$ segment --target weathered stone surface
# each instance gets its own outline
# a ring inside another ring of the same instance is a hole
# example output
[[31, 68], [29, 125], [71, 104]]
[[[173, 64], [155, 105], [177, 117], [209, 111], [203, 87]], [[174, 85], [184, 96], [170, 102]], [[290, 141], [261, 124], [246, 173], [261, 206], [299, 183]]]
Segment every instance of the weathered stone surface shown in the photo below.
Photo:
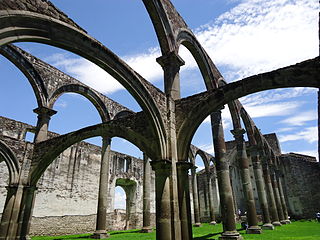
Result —
[[84, 30], [80, 27], [71, 19], [64, 13], [54, 6], [50, 1], [46, 0], [21, 0], [17, 1], [13, 0], [2, 0], [0, 3], [0, 10], [19, 10], [28, 11], [45, 15], [64, 22], [69, 24], [74, 27], [80, 30], [85, 32], [85, 30]]

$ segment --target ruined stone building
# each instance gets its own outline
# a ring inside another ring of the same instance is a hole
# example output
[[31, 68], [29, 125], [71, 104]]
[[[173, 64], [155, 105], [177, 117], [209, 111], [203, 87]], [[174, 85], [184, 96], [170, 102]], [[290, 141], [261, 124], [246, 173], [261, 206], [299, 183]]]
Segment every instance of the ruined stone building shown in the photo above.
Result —
[[[0, 239], [25, 239], [31, 234], [56, 234], [74, 231], [92, 231], [97, 238], [106, 237], [111, 225], [116, 228], [142, 227], [142, 232], [149, 232], [156, 225], [156, 240], [192, 240], [192, 223], [199, 227], [202, 221], [214, 223], [221, 220], [223, 225], [222, 239], [243, 239], [236, 229], [236, 214], [238, 210], [245, 211], [248, 224], [247, 233], [261, 233], [261, 229], [272, 230], [276, 226], [289, 223], [289, 214], [295, 217], [311, 217], [319, 203], [319, 164], [314, 158], [292, 153], [282, 155], [275, 134], [263, 135], [238, 99], [249, 94], [271, 89], [294, 87], [304, 87], [319, 88], [319, 57], [269, 72], [256, 75], [231, 83], [227, 83], [195, 36], [169, 0], [143, 0], [158, 38], [162, 56], [156, 59], [164, 71], [164, 92], [154, 86], [135, 71], [109, 49], [91, 36], [81, 27], [47, 0], [0, 0], [0, 53], [15, 65], [24, 74], [31, 84], [38, 106], [34, 111], [38, 116], [37, 126], [32, 126], [3, 117], [0, 120], [0, 159], [1, 185], [2, 213], [0, 227]], [[133, 112], [12, 44], [21, 41], [38, 42], [58, 47], [79, 55], [96, 64], [119, 81], [138, 103], [143, 111]], [[95, 106], [101, 118], [101, 123], [61, 135], [49, 132], [48, 127], [51, 118], [56, 112], [53, 108], [55, 101], [65, 92], [73, 92], [83, 95]], [[185, 46], [196, 60], [207, 90], [181, 99], [179, 72], [184, 63], [178, 52], [181, 45]], [[211, 155], [191, 145], [193, 135], [204, 119], [210, 115], [215, 155]], [[123, 138], [137, 146], [144, 154], [144, 160], [110, 151], [112, 137]], [[234, 141], [225, 143], [221, 112], [224, 105], [228, 105], [232, 119]], [[123, 186], [127, 196], [126, 213], [114, 211], [114, 186]], [[102, 136], [103, 142], [101, 148], [82, 141], [95, 136]], [[204, 160], [205, 170], [196, 174], [195, 159], [198, 154]], [[34, 142], [25, 141], [26, 132], [34, 132]], [[47, 229], [48, 223], [55, 225], [53, 230]], [[258, 220], [261, 216], [262, 227], [258, 226]]]

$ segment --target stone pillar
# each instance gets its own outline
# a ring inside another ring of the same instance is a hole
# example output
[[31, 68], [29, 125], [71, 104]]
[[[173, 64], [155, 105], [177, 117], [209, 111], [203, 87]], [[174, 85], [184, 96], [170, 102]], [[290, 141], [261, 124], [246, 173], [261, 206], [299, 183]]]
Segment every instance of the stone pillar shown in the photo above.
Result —
[[178, 186], [179, 206], [179, 210], [181, 222], [181, 236], [183, 240], [193, 240], [192, 233], [191, 209], [190, 205], [189, 178], [188, 170], [194, 165], [192, 163], [184, 161], [178, 161], [177, 164]]
[[220, 197], [221, 209], [223, 225], [223, 232], [221, 237], [218, 238], [221, 240], [228, 240], [243, 239], [236, 229], [235, 210], [233, 202], [233, 198], [230, 180], [229, 167], [228, 161], [225, 157], [226, 149], [223, 129], [221, 115], [221, 111], [218, 111], [211, 114], [211, 122], [213, 133], [213, 138], [215, 154], [216, 161], [217, 165], [216, 165]]
[[262, 211], [263, 220], [263, 224], [262, 229], [271, 230], [275, 229], [274, 228], [274, 227], [271, 223], [270, 215], [268, 207], [268, 206], [265, 183], [263, 177], [262, 167], [261, 164], [259, 154], [255, 146], [251, 146], [251, 156], [253, 167], [257, 189], [257, 191], [259, 199], [260, 207]]
[[100, 171], [99, 187], [98, 200], [97, 214], [96, 225], [96, 230], [93, 236], [93, 238], [99, 239], [106, 238], [110, 235], [108, 235], [106, 229], [107, 207], [109, 188], [109, 173], [111, 144], [111, 138], [103, 137], [102, 142], [101, 164]]
[[23, 193], [23, 186], [19, 185], [11, 185], [7, 187], [7, 195], [1, 220], [0, 229], [0, 238], [1, 240], [8, 239], [16, 239], [18, 227], [19, 217], [20, 204], [21, 204]]
[[19, 229], [18, 230], [20, 233], [20, 239], [22, 240], [27, 239], [31, 239], [28, 235], [29, 233], [34, 205], [35, 198], [37, 187], [33, 186], [24, 186], [24, 192], [21, 207], [22, 205], [22, 208], [20, 214], [20, 218], [22, 222]]
[[45, 107], [39, 107], [33, 110], [37, 115], [38, 113], [38, 119], [37, 123], [35, 136], [34, 138], [34, 142], [37, 143], [43, 141], [47, 139], [48, 129], [49, 123], [51, 116], [57, 113], [55, 110]]
[[179, 71], [181, 66], [184, 65], [184, 62], [178, 54], [174, 51], [170, 52], [167, 52], [162, 56], [156, 59], [157, 61], [162, 67], [164, 71], [164, 88], [166, 96], [167, 124], [167, 133], [166, 137], [167, 143], [167, 152], [166, 159], [171, 161], [171, 166], [170, 186], [171, 208], [171, 215], [172, 223], [171, 221], [172, 235], [172, 239], [181, 239], [181, 222], [179, 210], [179, 204], [177, 172], [177, 167], [176, 163], [178, 162], [177, 147], [176, 132], [175, 109], [175, 100], [180, 99], [180, 86]]
[[286, 223], [283, 212], [280, 196], [277, 180], [276, 178], [274, 166], [272, 166], [272, 168], [270, 172], [270, 176], [273, 189], [274, 193], [276, 206], [278, 213], [279, 219], [281, 224], [286, 224]]
[[144, 166], [143, 185], [143, 226], [141, 232], [143, 233], [147, 233], [152, 232], [152, 229], [150, 219], [150, 201], [151, 177], [151, 168], [150, 164], [149, 159], [145, 153], [143, 153]]
[[277, 180], [279, 189], [281, 203], [283, 211], [284, 218], [287, 225], [288, 224], [292, 222], [289, 219], [286, 203], [281, 179], [283, 175], [280, 171], [281, 170], [277, 170], [276, 173]]
[[170, 178], [172, 166], [171, 162], [167, 160], [161, 160], [157, 161], [151, 161], [152, 168], [155, 172], [156, 204], [156, 240], [175, 240], [172, 236], [171, 225], [171, 210], [170, 187]]
[[261, 229], [258, 225], [258, 221], [256, 213], [255, 201], [252, 187], [251, 180], [249, 165], [249, 161], [247, 157], [246, 148], [244, 137], [245, 129], [235, 129], [230, 131], [234, 136], [237, 146], [237, 159], [239, 163], [241, 174], [243, 189], [246, 203], [247, 213], [247, 217], [248, 227], [246, 231], [249, 234], [261, 234]]
[[210, 219], [210, 223], [211, 225], [215, 225], [216, 224], [215, 217], [214, 207], [213, 196], [213, 191], [212, 178], [212, 174], [210, 170], [210, 168], [207, 173], [208, 189], [209, 206]]
[[192, 182], [193, 198], [194, 215], [194, 219], [195, 223], [194, 225], [195, 227], [199, 227], [201, 226], [200, 219], [199, 201], [198, 189], [196, 169], [198, 167], [194, 166], [191, 169]]
[[262, 163], [263, 167], [263, 170], [264, 178], [266, 186], [268, 199], [270, 215], [271, 215], [272, 224], [275, 226], [281, 226], [281, 223], [280, 223], [275, 200], [274, 193], [272, 185], [270, 176], [269, 167], [267, 163], [266, 162], [266, 157], [263, 158], [265, 158]]

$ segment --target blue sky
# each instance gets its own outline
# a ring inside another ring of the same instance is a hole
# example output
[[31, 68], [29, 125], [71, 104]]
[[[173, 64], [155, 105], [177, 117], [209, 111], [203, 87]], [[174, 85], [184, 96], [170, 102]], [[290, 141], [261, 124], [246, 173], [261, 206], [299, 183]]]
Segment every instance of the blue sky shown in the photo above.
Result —
[[[174, 0], [173, 3], [200, 41], [225, 78], [229, 82], [251, 75], [275, 69], [318, 56], [318, 19], [319, 5], [317, 0]], [[74, 20], [90, 34], [118, 55], [144, 77], [163, 90], [162, 71], [154, 59], [160, 55], [158, 42], [150, 20], [141, 0], [110, 0], [106, 1], [96, 0], [86, 1], [82, 0], [72, 1], [53, 0], [52, 2]], [[240, 99], [247, 110], [263, 133], [276, 132], [280, 141], [282, 152], [295, 152], [317, 156], [317, 93], [315, 89], [295, 88], [262, 92]], [[114, 79], [97, 67], [80, 57], [57, 48], [33, 43], [21, 43], [16, 44], [63, 71], [102, 92], [109, 97], [136, 111], [140, 110], [134, 99], [130, 97]], [[31, 110], [37, 107], [31, 88], [25, 77], [9, 62], [0, 55], [0, 68], [2, 79], [0, 99], [0, 115], [36, 125], [36, 116]], [[88, 100], [77, 94], [63, 94], [53, 108], [59, 112], [51, 120], [49, 130], [64, 133], [100, 122], [99, 115]], [[191, 55], [182, 47], [179, 53], [186, 63], [181, 70], [181, 88], [183, 97], [197, 93], [205, 90], [201, 75]], [[199, 128], [193, 140], [193, 144], [213, 153], [210, 123], [207, 118]], [[133, 145], [122, 139], [113, 139], [112, 149], [130, 154], [142, 158], [142, 153]], [[231, 120], [227, 107], [223, 112], [226, 141], [231, 139]], [[100, 138], [88, 140], [100, 145]], [[203, 165], [198, 158], [197, 164], [200, 169]]]

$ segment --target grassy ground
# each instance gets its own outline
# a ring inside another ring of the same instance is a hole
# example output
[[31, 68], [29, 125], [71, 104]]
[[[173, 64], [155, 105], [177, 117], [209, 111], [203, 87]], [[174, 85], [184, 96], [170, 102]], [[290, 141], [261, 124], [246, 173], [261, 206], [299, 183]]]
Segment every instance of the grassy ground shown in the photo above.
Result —
[[[290, 224], [279, 227], [272, 231], [268, 230], [263, 231], [263, 234], [253, 235], [245, 234], [245, 231], [241, 230], [239, 231], [245, 240], [320, 240], [320, 223], [313, 221], [312, 222], [306, 221], [298, 221]], [[151, 233], [139, 233], [139, 230], [130, 230], [126, 231], [116, 231], [110, 232], [110, 240], [155, 240], [156, 238], [155, 231]], [[213, 226], [208, 224], [204, 224], [198, 228], [193, 228], [193, 234], [194, 240], [201, 240], [218, 239], [222, 231], [222, 226], [220, 224]], [[90, 239], [90, 234], [83, 234], [79, 235], [66, 236], [42, 237], [32, 237], [32, 240], [58, 240], [62, 239], [75, 240], [75, 239], [80, 240]]]

